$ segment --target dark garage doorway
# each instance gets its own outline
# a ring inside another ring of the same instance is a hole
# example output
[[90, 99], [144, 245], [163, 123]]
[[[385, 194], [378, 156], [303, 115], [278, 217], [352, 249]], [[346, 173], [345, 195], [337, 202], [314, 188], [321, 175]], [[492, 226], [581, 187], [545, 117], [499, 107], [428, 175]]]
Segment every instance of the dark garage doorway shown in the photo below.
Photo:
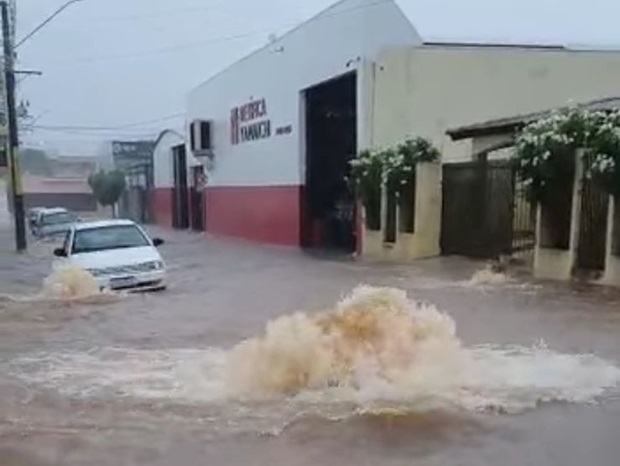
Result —
[[173, 214], [173, 228], [178, 229], [187, 229], [190, 227], [189, 216], [189, 202], [187, 159], [185, 145], [181, 144], [172, 148], [173, 164], [173, 172], [174, 180], [172, 212]]
[[357, 153], [357, 81], [355, 73], [350, 73], [305, 90], [306, 151], [305, 164], [305, 186], [301, 202], [301, 247], [312, 248], [350, 253], [356, 251], [356, 218], [355, 199], [348, 187], [345, 179], [349, 172], [349, 162]]

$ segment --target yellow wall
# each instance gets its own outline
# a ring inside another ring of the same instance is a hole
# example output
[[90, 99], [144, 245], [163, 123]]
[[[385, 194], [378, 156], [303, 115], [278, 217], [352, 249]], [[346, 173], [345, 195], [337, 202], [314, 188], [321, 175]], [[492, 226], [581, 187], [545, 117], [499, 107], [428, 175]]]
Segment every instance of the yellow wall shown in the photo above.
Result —
[[616, 203], [614, 197], [610, 196], [608, 219], [607, 246], [606, 261], [605, 273], [602, 282], [603, 284], [620, 287], [620, 257], [613, 254], [613, 242], [615, 209], [620, 208], [620, 205]]
[[411, 134], [431, 138], [444, 155], [444, 161], [468, 160], [471, 156], [472, 141], [453, 143], [445, 133], [447, 129], [491, 119], [542, 110], [564, 105], [570, 100], [581, 102], [620, 94], [620, 51], [563, 51], [532, 49], [470, 48], [465, 47], [429, 46], [386, 51], [380, 57], [376, 68], [373, 119], [373, 145], [380, 147], [394, 143]]

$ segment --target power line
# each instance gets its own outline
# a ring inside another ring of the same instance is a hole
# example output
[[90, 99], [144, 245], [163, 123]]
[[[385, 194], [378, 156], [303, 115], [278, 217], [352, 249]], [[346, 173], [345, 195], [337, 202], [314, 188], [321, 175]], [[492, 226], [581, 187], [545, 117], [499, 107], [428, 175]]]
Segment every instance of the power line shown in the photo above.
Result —
[[126, 15], [95, 17], [84, 18], [73, 22], [85, 23], [116, 22], [140, 20], [151, 18], [167, 17], [174, 15], [210, 10], [214, 7], [227, 5], [231, 3], [227, 2], [219, 2], [217, 3], [212, 3], [207, 6], [198, 6], [183, 8], [175, 8], [163, 10], [159, 10], [148, 13], [142, 13]]
[[[153, 139], [160, 133], [160, 129], [146, 130], [139, 132], [111, 132], [107, 133], [101, 132], [91, 132], [80, 130], [58, 129], [51, 129], [39, 128], [35, 126], [32, 129], [39, 131], [47, 132], [57, 134], [63, 134], [75, 136], [75, 141], [84, 140], [101, 140], [120, 139], [124, 138], [131, 139]], [[24, 128], [27, 130], [30, 128]]]
[[[33, 130], [37, 130], [49, 132], [56, 132], [74, 134], [78, 135], [82, 134], [87, 135], [89, 134], [105, 136], [107, 134], [118, 133], [119, 130], [91, 130], [80, 128], [74, 128], [68, 127], [64, 128], [52, 127], [48, 127], [36, 125], [26, 126], [24, 128]], [[152, 128], [144, 128], [146, 129], [134, 130], [124, 130], [122, 134], [142, 134], [158, 132], [160, 131], [160, 129]]]
[[[86, 135], [91, 134], [98, 137], [105, 136], [107, 137], [106, 132], [127, 129], [165, 121], [185, 116], [185, 113], [177, 113], [164, 117], [121, 125], [113, 126], [91, 126], [69, 125], [37, 125], [30, 126], [30, 129], [45, 131], [66, 133], [80, 135]], [[253, 31], [240, 34], [215, 38], [208, 40], [147, 51], [140, 54], [134, 54], [118, 55], [103, 57], [91, 57], [73, 63], [90, 62], [104, 60], [110, 60], [128, 58], [133, 58], [141, 56], [172, 52], [178, 50], [215, 43], [228, 41], [273, 31], [275, 27], [263, 29], [259, 31]], [[375, 2], [348, 8], [329, 14], [323, 12], [308, 19], [303, 22], [289, 23], [288, 26], [296, 27], [304, 23], [325, 19], [388, 3], [393, 0], [379, 0]], [[151, 134], [156, 134], [160, 131], [154, 129]], [[143, 133], [147, 129], [140, 129]], [[278, 27], [285, 27], [284, 24]]]
[[375, 2], [348, 8], [331, 14], [317, 15], [304, 22], [298, 22], [275, 25], [271, 27], [228, 36], [222, 36], [206, 40], [182, 44], [177, 45], [127, 54], [119, 54], [90, 57], [85, 57], [80, 59], [55, 62], [46, 64], [49, 66], [63, 66], [97, 62], [140, 58], [150, 56], [154, 56], [202, 46], [232, 41], [257, 35], [272, 32], [277, 29], [288, 28], [294, 28], [306, 22], [322, 20], [341, 15], [350, 13], [354, 11], [370, 8], [391, 2], [393, 0], [379, 0]]
[[56, 18], [60, 14], [66, 9], [75, 3], [83, 1], [84, 0], [68, 0], [65, 4], [60, 7], [50, 16], [29, 33], [17, 42], [14, 47], [16, 49], [18, 48], [32, 37], [43, 28]]
[[[82, 24], [95, 23], [118, 22], [141, 20], [153, 18], [167, 17], [191, 13], [207, 11], [213, 11], [214, 7], [226, 6], [230, 5], [230, 1], [223, 1], [225, 2], [208, 3], [207, 5], [183, 7], [178, 7], [162, 10], [158, 10], [147, 13], [140, 13], [125, 15], [89, 17], [71, 21], [71, 20], [65, 22], [68, 22]], [[292, 3], [307, 3], [303, 0], [287, 1], [289, 5]]]
[[65, 130], [78, 131], [82, 130], [87, 131], [111, 131], [134, 128], [150, 124], [163, 122], [182, 117], [183, 117], [187, 114], [181, 112], [154, 119], [145, 120], [121, 125], [111, 126], [92, 126], [70, 125], [45, 125], [31, 126], [36, 129], [51, 130]]

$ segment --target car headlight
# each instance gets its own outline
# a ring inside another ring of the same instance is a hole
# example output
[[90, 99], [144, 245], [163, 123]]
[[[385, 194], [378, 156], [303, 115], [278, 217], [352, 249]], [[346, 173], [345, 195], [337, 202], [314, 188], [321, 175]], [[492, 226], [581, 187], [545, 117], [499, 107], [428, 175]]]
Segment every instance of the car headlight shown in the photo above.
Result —
[[164, 268], [164, 265], [162, 261], [153, 261], [145, 264], [145, 268], [146, 268], [149, 270], [160, 270]]

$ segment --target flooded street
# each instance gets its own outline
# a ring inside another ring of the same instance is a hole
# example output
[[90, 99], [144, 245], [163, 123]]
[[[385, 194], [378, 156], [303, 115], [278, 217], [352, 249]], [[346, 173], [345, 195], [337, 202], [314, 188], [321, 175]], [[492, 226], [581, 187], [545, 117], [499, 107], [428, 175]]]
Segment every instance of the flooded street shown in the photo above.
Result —
[[[163, 293], [61, 302], [39, 294], [51, 267], [50, 245], [32, 245], [26, 257], [13, 255], [10, 230], [5, 221], [0, 229], [0, 465], [361, 465], [617, 465], [620, 447], [617, 441], [620, 430], [620, 296], [609, 291], [534, 284], [515, 280], [469, 280], [481, 266], [462, 259], [438, 259], [407, 266], [374, 265], [305, 256], [299, 252], [180, 233], [157, 231], [167, 241], [161, 250], [171, 273], [171, 288]], [[360, 284], [404, 290], [412, 304], [396, 291], [358, 289], [349, 301], [340, 301]], [[258, 338], [238, 347], [245, 338]]]

